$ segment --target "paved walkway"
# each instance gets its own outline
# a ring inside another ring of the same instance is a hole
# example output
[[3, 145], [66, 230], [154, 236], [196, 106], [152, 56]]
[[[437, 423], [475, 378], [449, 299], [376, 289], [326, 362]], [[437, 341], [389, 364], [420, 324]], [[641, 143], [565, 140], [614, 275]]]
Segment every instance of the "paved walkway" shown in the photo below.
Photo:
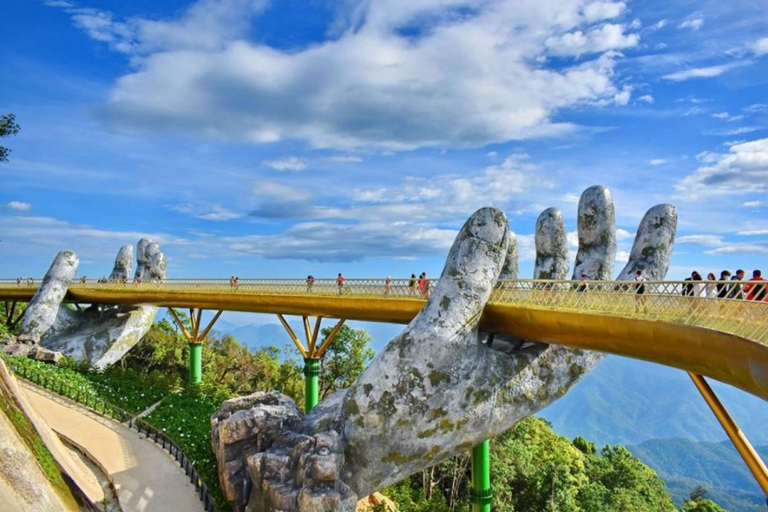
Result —
[[47, 392], [24, 382], [23, 387], [32, 406], [51, 428], [75, 441], [101, 463], [113, 479], [123, 512], [203, 512], [203, 507], [192, 484], [174, 459], [153, 442], [144, 439], [135, 432], [112, 420], [98, 416], [70, 401]]

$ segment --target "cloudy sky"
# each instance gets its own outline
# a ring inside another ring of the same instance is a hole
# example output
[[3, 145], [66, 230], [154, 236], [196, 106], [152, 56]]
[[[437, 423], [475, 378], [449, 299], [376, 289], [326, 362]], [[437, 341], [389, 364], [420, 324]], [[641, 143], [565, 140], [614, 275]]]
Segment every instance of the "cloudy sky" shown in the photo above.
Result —
[[457, 228], [476, 209], [490, 204], [505, 209], [519, 238], [523, 275], [532, 273], [534, 221], [543, 208], [560, 207], [574, 232], [578, 196], [587, 185], [604, 184], [615, 194], [621, 257], [625, 258], [642, 213], [659, 202], [673, 203], [679, 208], [680, 226], [671, 277], [737, 267], [768, 269], [768, 31], [767, 0], [606, 1], [602, 0], [215, 0], [150, 2], [146, 0], [4, 0], [0, 28], [0, 113], [14, 113], [23, 130], [0, 143], [11, 148], [10, 162], [0, 164], [0, 261], [3, 277], [41, 276], [58, 250], [69, 247], [81, 255], [81, 275], [107, 275], [119, 247], [149, 235], [159, 240], [169, 259], [169, 276], [331, 276], [340, 271], [351, 277], [438, 273]]

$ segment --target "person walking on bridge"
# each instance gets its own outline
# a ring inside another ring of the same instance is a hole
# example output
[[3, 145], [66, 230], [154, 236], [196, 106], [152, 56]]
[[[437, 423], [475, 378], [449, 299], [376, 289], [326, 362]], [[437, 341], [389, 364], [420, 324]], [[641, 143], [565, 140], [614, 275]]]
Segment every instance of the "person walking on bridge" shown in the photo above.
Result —
[[723, 270], [720, 275], [719, 281], [722, 281], [716, 285], [717, 295], [718, 298], [727, 298], [729, 290], [729, 285], [723, 282], [729, 280], [732, 274], [727, 270]]
[[738, 269], [735, 274], [731, 279], [731, 281], [736, 281], [736, 283], [732, 284], [729, 291], [728, 296], [729, 299], [744, 299], [742, 288], [740, 281], [745, 277], [745, 271], [742, 269]]
[[412, 273], [409, 282], [408, 286], [409, 288], [409, 295], [414, 296], [416, 295], [416, 291], [417, 281], [415, 274]]
[[342, 273], [339, 273], [337, 278], [336, 280], [338, 288], [338, 294], [341, 296], [343, 294], [344, 280]]
[[634, 280], [635, 282], [636, 311], [640, 312], [639, 311], [642, 306], [643, 313], [647, 313], [645, 292], [646, 294], [646, 278], [642, 274], [642, 270], [637, 270]]

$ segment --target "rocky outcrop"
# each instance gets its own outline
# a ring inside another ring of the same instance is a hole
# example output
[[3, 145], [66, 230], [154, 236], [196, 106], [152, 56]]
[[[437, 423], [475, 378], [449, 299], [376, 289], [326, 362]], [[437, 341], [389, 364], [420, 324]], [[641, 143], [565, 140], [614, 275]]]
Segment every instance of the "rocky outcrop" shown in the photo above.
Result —
[[[427, 304], [399, 336], [393, 339], [352, 386], [329, 397], [306, 416], [295, 413], [295, 405], [281, 403], [288, 415], [259, 421], [271, 405], [254, 398], [235, 414], [251, 419], [229, 443], [214, 435], [214, 449], [219, 457], [222, 482], [231, 482], [228, 496], [236, 510], [291, 511], [305, 510], [300, 497], [323, 488], [329, 497], [324, 510], [351, 511], [346, 489], [361, 497], [459, 453], [510, 428], [515, 423], [559, 398], [603, 358], [598, 353], [524, 340], [507, 339], [504, 352], [490, 348], [476, 328], [482, 311], [503, 270], [509, 277], [516, 273], [516, 262], [510, 261], [516, 249], [504, 213], [488, 207], [475, 213], [461, 229], [449, 253], [441, 276]], [[576, 270], [596, 280], [614, 268], [615, 240], [613, 204], [606, 188], [588, 188], [579, 206], [579, 239], [583, 245]], [[652, 209], [640, 225], [631, 258], [622, 275], [642, 267], [648, 276], [665, 276], [672, 251], [676, 221], [674, 209], [663, 206]], [[556, 209], [548, 209], [537, 219], [535, 278], [564, 279], [568, 271], [568, 255], [563, 216]], [[326, 486], [307, 490], [306, 469], [309, 456], [322, 467]], [[329, 440], [325, 450], [316, 450], [318, 439]], [[248, 467], [248, 481], [242, 479]]]

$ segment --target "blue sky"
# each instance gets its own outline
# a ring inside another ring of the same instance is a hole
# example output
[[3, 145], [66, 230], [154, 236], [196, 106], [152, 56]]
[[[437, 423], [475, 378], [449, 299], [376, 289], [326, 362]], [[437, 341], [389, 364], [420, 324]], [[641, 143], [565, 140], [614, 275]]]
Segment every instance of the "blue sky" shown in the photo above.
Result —
[[519, 238], [522, 276], [532, 274], [534, 221], [544, 207], [559, 206], [574, 232], [578, 196], [588, 185], [605, 184], [615, 196], [621, 259], [629, 251], [637, 223], [648, 208], [663, 201], [677, 205], [681, 217], [671, 277], [738, 267], [768, 269], [768, 21], [766, 0], [617, 2], [584, 0], [420, 0], [323, 1], [319, 0], [80, 1], [4, 0], [0, 28], [0, 113], [15, 113], [22, 132], [0, 143], [12, 149], [9, 163], [0, 164], [0, 262], [5, 277], [42, 275], [59, 249], [73, 249], [81, 258], [80, 275], [108, 275], [118, 248], [148, 235], [158, 239], [169, 260], [169, 277], [334, 276], [339, 270], [352, 277], [438, 273], [456, 230], [475, 209], [489, 205], [505, 209]]

